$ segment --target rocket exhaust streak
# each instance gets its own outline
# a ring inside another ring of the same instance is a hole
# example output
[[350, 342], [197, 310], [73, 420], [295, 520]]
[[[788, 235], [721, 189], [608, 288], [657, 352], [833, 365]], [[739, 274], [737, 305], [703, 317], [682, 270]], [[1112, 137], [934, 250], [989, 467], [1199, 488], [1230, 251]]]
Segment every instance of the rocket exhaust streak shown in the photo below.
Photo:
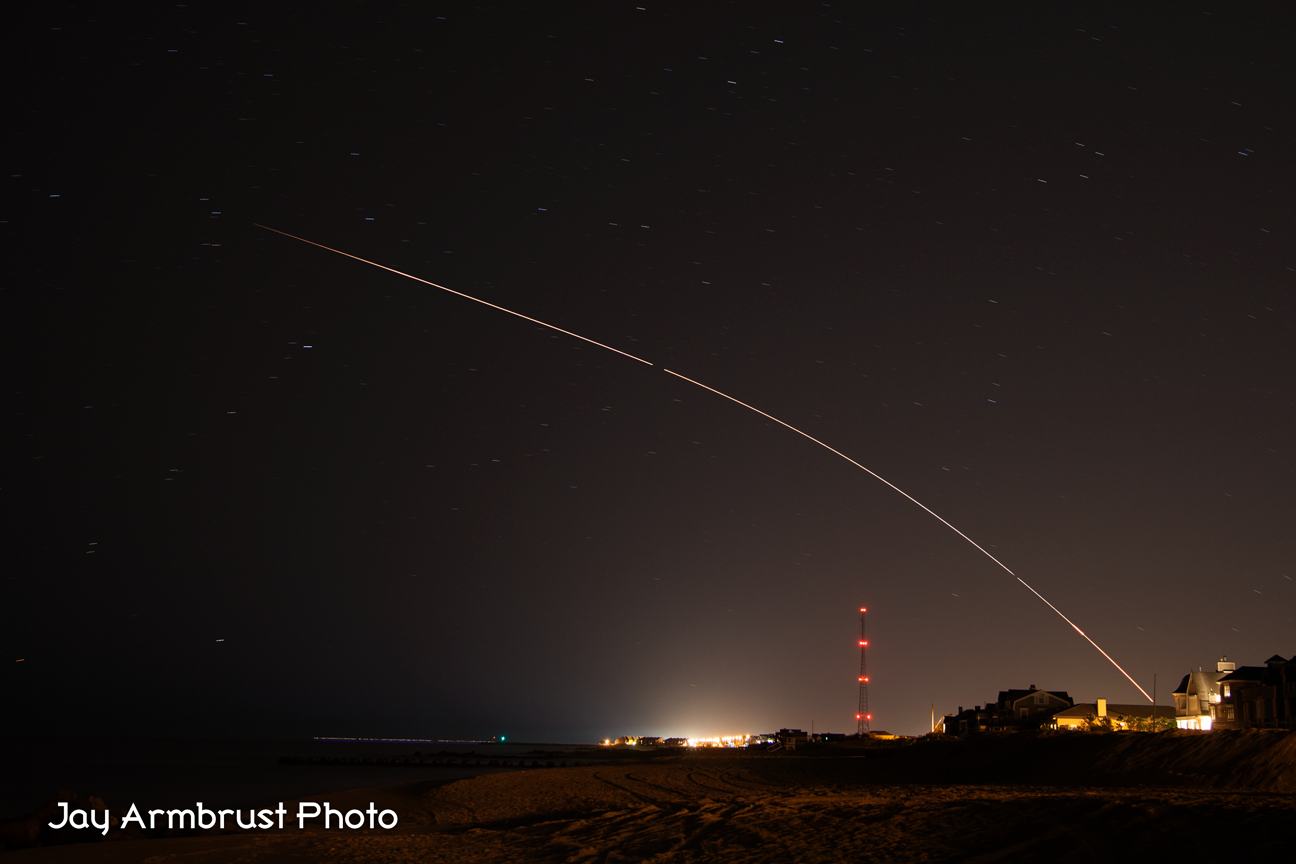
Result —
[[628, 353], [580, 335], [486, 301], [375, 262], [272, 228], [256, 223], [252, 223], [256, 226], [318, 247], [396, 274], [498, 310], [608, 350], [650, 366], [654, 364]]
[[686, 381], [716, 394], [763, 416], [808, 439], [861, 469], [902, 495], [948, 527], [980, 551], [1011, 575], [1016, 575], [999, 560], [961, 531], [930, 509], [901, 489], [861, 464], [823, 442], [779, 419], [724, 393], [692, 379], [663, 368], [666, 373]]
[[[912, 502], [960, 536], [1019, 582], [1051, 609], [1097, 650], [1152, 703], [1152, 698], [1118, 663], [1055, 606], [983, 547], [942, 517], [897, 486], [848, 456], [805, 432], [765, 412], [709, 386], [680, 374], [663, 368], [664, 372], [713, 393], [764, 417], [802, 436], [864, 471]], [[396, 274], [481, 304], [600, 347], [653, 367], [651, 362], [583, 336], [497, 305], [378, 263], [257, 223], [252, 223], [259, 227]]]
[[1152, 698], [1119, 664], [1049, 601], [988, 551], [942, 517], [897, 486], [853, 459], [803, 431], [765, 412], [711, 387], [667, 369], [662, 368], [666, 373], [707, 390], [765, 417], [806, 438], [856, 466], [891, 488], [915, 504], [949, 528], [989, 558], [1047, 605], [1098, 651], [1152, 703]]
[[1119, 671], [1151, 702], [1156, 702], [1128, 673], [1095, 642], [1050, 602], [1031, 586], [1019, 577], [1013, 574], [1017, 580], [1060, 616], [1081, 636], [1097, 650]]

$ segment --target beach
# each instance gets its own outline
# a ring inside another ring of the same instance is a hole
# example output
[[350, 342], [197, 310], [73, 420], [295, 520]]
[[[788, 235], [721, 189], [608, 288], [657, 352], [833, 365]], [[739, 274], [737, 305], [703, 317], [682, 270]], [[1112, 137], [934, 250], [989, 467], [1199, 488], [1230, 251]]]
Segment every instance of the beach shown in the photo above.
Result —
[[[939, 861], [1092, 860], [1094, 855], [1167, 855], [1189, 836], [1199, 852], [1231, 849], [1243, 837], [1251, 853], [1280, 852], [1295, 816], [1290, 732], [1259, 736], [1103, 736], [1106, 740], [992, 742], [880, 754], [855, 752], [774, 754], [708, 751], [626, 757], [586, 765], [532, 769], [453, 780], [431, 776], [393, 785], [319, 796], [337, 809], [389, 808], [401, 817], [395, 830], [325, 830], [317, 823], [283, 830], [59, 846], [6, 852], [7, 860], [39, 862], [283, 861], [394, 862], [597, 861], [766, 862]], [[986, 762], [1001, 763], [1006, 747], [1022, 759], [981, 783], [961, 777]], [[1219, 764], [1221, 754], [1250, 773], [1238, 774]], [[944, 770], [953, 782], [929, 782]], [[1103, 766], [1107, 756], [1123, 767]]]

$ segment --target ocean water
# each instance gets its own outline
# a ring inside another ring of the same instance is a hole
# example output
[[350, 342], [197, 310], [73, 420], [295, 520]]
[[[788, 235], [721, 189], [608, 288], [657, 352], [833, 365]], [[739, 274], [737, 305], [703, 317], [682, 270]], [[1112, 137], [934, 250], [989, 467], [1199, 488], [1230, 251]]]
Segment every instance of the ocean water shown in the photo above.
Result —
[[533, 751], [575, 751], [575, 746], [550, 744], [328, 742], [309, 740], [249, 740], [13, 737], [0, 742], [0, 819], [31, 813], [63, 790], [100, 797], [110, 809], [126, 808], [191, 807], [200, 800], [209, 809], [261, 807], [304, 797], [419, 780], [452, 780], [517, 769], [468, 766], [278, 765], [280, 756], [392, 757], [439, 753], [462, 754], [473, 752], [489, 758], [519, 758]]

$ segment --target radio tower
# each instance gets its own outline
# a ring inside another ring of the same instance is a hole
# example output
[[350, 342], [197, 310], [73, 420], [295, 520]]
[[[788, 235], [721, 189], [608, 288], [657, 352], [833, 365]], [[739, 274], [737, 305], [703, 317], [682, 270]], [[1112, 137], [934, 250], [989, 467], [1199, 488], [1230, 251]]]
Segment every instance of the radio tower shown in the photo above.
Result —
[[871, 714], [869, 712], [869, 678], [867, 670], [866, 654], [867, 644], [865, 624], [866, 608], [860, 607], [860, 636], [859, 643], [860, 653], [859, 692], [857, 722], [857, 734], [864, 735], [870, 731]]

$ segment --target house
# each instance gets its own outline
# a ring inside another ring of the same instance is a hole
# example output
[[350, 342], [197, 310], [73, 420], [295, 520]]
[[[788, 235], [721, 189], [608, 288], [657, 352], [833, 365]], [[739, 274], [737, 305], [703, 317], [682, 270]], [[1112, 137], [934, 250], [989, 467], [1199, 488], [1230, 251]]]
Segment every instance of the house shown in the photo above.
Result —
[[962, 737], [979, 732], [990, 726], [991, 714], [988, 705], [985, 711], [980, 705], [966, 710], [961, 705], [955, 715], [944, 715], [944, 734], [955, 735]]
[[997, 704], [1002, 725], [1038, 725], [1040, 721], [1074, 705], [1073, 701], [1065, 691], [1049, 691], [1039, 690], [1032, 684], [1028, 690], [1009, 690], [1000, 692]]
[[965, 711], [961, 706], [955, 715], [946, 715], [944, 719], [944, 733], [964, 736], [983, 731], [1037, 728], [1058, 712], [1073, 706], [1074, 702], [1065, 691], [1053, 691], [1039, 690], [1032, 684], [1028, 690], [1015, 689], [1000, 691], [996, 702]]
[[1232, 670], [1220, 678], [1217, 685], [1220, 692], [1216, 728], [1227, 729], [1256, 728], [1294, 728], [1293, 717], [1296, 707], [1296, 656], [1289, 660], [1275, 654], [1266, 661], [1264, 666], [1245, 666]]
[[1211, 730], [1216, 721], [1222, 696], [1217, 682], [1236, 670], [1236, 665], [1224, 656], [1216, 664], [1216, 671], [1207, 673], [1201, 668], [1185, 676], [1173, 693], [1175, 704], [1175, 718], [1179, 729]]
[[798, 744], [807, 744], [810, 740], [810, 735], [799, 729], [792, 729], [782, 728], [775, 735], [776, 742], [784, 747], [788, 749], [796, 749]]
[[1147, 704], [1112, 704], [1101, 698], [1094, 703], [1079, 703], [1070, 708], [1057, 712], [1052, 719], [1058, 730], [1078, 730], [1086, 728], [1090, 722], [1104, 718], [1108, 718], [1113, 729], [1128, 729], [1141, 724], [1145, 724], [1154, 718], [1173, 719], [1173, 713], [1168, 706], [1158, 706]]
[[771, 744], [770, 752], [783, 749], [795, 750], [799, 744], [803, 745], [811, 743], [818, 737], [799, 729], [781, 728], [778, 732], [758, 734], [750, 737], [749, 743], [760, 744]]

